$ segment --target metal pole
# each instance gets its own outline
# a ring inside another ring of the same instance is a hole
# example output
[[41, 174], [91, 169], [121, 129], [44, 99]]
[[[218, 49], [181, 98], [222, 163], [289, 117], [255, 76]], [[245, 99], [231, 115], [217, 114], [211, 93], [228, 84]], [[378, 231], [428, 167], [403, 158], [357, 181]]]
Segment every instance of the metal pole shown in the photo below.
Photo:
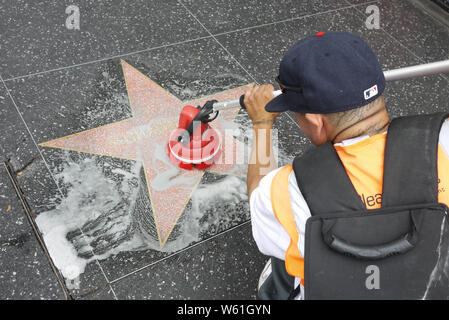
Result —
[[[222, 102], [218, 102], [213, 104], [213, 110], [216, 111], [237, 107], [239, 107], [241, 106], [240, 101], [240, 99], [234, 99], [236, 100], [231, 100]], [[282, 92], [281, 90], [280, 90], [276, 90], [278, 91], [274, 91], [273, 94], [275, 97], [283, 93]]]
[[[421, 76], [432, 75], [432, 74], [449, 72], [449, 60], [440, 61], [431, 63], [413, 66], [407, 67], [386, 71], [385, 70], [384, 74], [386, 81], [391, 81], [402, 80], [415, 77]], [[214, 103], [213, 107], [214, 111], [237, 107], [241, 106], [239, 98], [234, 100]], [[277, 96], [283, 93], [279, 90], [273, 92], [274, 95]]]
[[413, 66], [397, 69], [391, 70], [384, 72], [385, 77], [386, 81], [393, 81], [406, 79], [414, 77], [429, 75], [439, 73], [449, 72], [449, 60], [440, 61], [426, 64]]

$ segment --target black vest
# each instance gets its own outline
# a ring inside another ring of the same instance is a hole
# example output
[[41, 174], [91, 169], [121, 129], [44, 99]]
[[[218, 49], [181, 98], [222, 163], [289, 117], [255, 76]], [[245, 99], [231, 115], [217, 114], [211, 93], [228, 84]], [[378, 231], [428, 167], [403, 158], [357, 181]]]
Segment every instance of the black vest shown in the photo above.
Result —
[[446, 205], [438, 203], [437, 155], [439, 134], [443, 122], [449, 115], [445, 113], [397, 118], [392, 121], [387, 135], [384, 165], [382, 209], [367, 210], [354, 188], [332, 144], [328, 143], [313, 149], [294, 160], [293, 166], [298, 185], [311, 211], [312, 217], [307, 221], [305, 240], [305, 299], [449, 299], [449, 236], [448, 209]]

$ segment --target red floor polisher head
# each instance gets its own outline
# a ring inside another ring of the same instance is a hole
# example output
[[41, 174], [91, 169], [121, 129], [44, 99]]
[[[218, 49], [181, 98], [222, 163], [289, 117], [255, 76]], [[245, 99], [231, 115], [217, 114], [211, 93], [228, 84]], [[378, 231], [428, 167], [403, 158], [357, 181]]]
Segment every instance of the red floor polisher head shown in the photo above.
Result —
[[195, 168], [202, 170], [211, 166], [220, 155], [221, 149], [221, 138], [218, 132], [208, 124], [218, 116], [218, 110], [213, 117], [209, 116], [213, 113], [213, 105], [217, 100], [213, 100], [208, 102], [202, 107], [184, 106], [180, 115], [178, 128], [171, 133], [168, 144], [168, 154], [171, 161], [180, 168], [188, 170]]

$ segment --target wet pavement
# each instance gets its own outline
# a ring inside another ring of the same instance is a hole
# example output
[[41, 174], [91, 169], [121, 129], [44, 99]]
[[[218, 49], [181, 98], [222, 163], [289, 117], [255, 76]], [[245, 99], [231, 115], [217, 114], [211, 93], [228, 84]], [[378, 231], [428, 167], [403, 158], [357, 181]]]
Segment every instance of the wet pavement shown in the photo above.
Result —
[[[320, 31], [347, 31], [360, 35], [369, 42], [385, 70], [449, 58], [449, 29], [409, 1], [399, 0], [241, 1], [197, 0], [131, 1], [43, 1], [37, 2], [0, 0], [0, 21], [0, 158], [11, 168], [12, 180], [3, 164], [0, 168], [0, 299], [216, 299], [256, 299], [258, 276], [267, 259], [258, 250], [252, 238], [245, 179], [245, 163], [218, 164], [205, 171], [182, 172], [172, 167], [166, 156], [165, 137], [176, 124], [182, 106], [188, 103], [199, 104], [209, 99], [223, 100], [237, 98], [250, 83], [274, 83], [280, 60], [288, 48], [297, 40]], [[448, 110], [449, 77], [446, 73], [387, 84], [386, 101], [391, 116]], [[286, 164], [310, 145], [290, 114], [285, 113], [276, 120], [279, 164]], [[235, 109], [221, 114], [213, 124], [218, 130], [233, 129], [229, 140], [236, 146], [249, 146], [251, 141], [250, 122], [244, 111]], [[380, 29], [367, 29], [365, 22], [369, 15], [365, 9], [376, 4], [380, 13]], [[67, 27], [66, 21], [74, 12], [66, 8], [74, 4], [79, 7], [80, 29]], [[35, 220], [39, 232], [35, 233], [26, 215]], [[43, 239], [49, 254], [40, 245], [39, 239]]]

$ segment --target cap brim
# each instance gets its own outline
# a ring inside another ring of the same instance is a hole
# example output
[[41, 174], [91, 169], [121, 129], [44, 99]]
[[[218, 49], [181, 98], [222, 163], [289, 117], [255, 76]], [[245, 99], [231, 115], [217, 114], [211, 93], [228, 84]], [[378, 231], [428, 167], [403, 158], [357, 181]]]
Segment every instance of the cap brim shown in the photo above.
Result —
[[287, 111], [302, 112], [306, 112], [307, 108], [304, 97], [302, 94], [293, 91], [285, 90], [285, 92], [278, 96], [274, 98], [266, 105], [265, 110], [268, 112], [283, 112]]

